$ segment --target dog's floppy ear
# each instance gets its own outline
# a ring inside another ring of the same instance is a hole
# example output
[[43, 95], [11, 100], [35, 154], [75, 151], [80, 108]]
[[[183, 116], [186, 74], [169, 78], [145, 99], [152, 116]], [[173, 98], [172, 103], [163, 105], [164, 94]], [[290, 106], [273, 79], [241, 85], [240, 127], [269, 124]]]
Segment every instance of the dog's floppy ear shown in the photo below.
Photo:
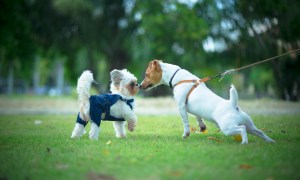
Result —
[[111, 80], [115, 86], [119, 86], [121, 81], [123, 78], [123, 74], [121, 70], [113, 69], [115, 70], [111, 71], [110, 76], [111, 76]]

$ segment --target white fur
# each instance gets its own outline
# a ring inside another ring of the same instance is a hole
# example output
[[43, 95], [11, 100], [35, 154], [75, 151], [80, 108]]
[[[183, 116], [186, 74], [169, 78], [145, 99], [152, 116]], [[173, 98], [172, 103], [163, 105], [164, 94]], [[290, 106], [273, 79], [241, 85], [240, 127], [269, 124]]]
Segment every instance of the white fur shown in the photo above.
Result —
[[[91, 128], [89, 134], [89, 138], [97, 140], [100, 132], [100, 128], [90, 119], [89, 111], [90, 107], [89, 99], [90, 95], [90, 87], [92, 82], [94, 81], [92, 73], [89, 71], [84, 71], [78, 80], [77, 87], [77, 91], [79, 99], [80, 115], [82, 119], [87, 121], [91, 121]], [[121, 70], [113, 70], [111, 73], [111, 78], [113, 72], [118, 73], [118, 82], [114, 81], [112, 77], [112, 82], [110, 86], [112, 94], [117, 94], [121, 95], [125, 99], [130, 99], [134, 98], [129, 92], [126, 86], [133, 81], [136, 81], [136, 77], [129, 72], [125, 69]], [[128, 130], [133, 131], [135, 127], [137, 122], [137, 118], [133, 111], [124, 101], [118, 100], [115, 104], [111, 106], [110, 113], [113, 116], [117, 118], [123, 118], [127, 121], [128, 125]], [[126, 137], [125, 122], [115, 121], [113, 123], [115, 132], [117, 138], [122, 138]], [[79, 138], [85, 133], [84, 126], [76, 122], [74, 129], [72, 133], [71, 138]], [[114, 86], [118, 83], [118, 87]], [[133, 107], [134, 109], [134, 103], [132, 103]]]
[[[189, 137], [190, 132], [190, 128], [188, 120], [188, 112], [196, 116], [198, 124], [202, 131], [206, 127], [202, 119], [203, 118], [216, 124], [225, 135], [236, 135], [240, 134], [242, 137], [242, 144], [247, 144], [248, 142], [247, 132], [262, 138], [267, 142], [276, 142], [270, 138], [260, 130], [256, 128], [256, 127], [250, 117], [244, 112], [241, 109], [237, 104], [238, 100], [238, 95], [236, 90], [232, 84], [230, 91], [230, 99], [226, 100], [220, 97], [214, 93], [206, 87], [205, 83], [201, 83], [190, 95], [188, 99], [188, 104], [185, 103], [187, 94], [193, 85], [193, 83], [185, 83], [175, 87], [173, 91], [175, 99], [178, 105], [180, 115], [181, 115], [184, 128], [183, 138]], [[171, 78], [175, 72], [179, 67], [175, 65], [159, 62], [162, 69], [162, 80], [155, 86], [162, 84], [168, 85]], [[193, 79], [200, 79], [186, 70], [182, 69], [177, 72], [172, 81], [172, 86], [182, 80]], [[152, 88], [148, 88], [148, 90]]]

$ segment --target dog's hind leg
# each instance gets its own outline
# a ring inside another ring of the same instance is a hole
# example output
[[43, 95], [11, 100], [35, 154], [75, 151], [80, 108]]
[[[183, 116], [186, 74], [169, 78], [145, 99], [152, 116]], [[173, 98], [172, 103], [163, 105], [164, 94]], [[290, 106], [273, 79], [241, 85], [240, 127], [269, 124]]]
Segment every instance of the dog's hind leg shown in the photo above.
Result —
[[249, 121], [247, 125], [247, 132], [251, 134], [255, 135], [263, 139], [267, 142], [272, 143], [276, 143], [276, 141], [275, 141], [269, 137], [262, 131], [257, 128], [252, 121]]
[[199, 116], [196, 116], [198, 126], [199, 126], [201, 132], [204, 132], [206, 130], [206, 126], [204, 122], [203, 123], [203, 118]]
[[248, 131], [249, 133], [257, 136], [263, 139], [267, 142], [272, 143], [276, 143], [276, 141], [275, 141], [269, 137], [264, 133], [262, 133], [264, 132], [256, 128], [254, 129], [254, 128]]
[[78, 123], [76, 123], [73, 131], [72, 132], [71, 138], [78, 138], [82, 137], [83, 133], [84, 135], [85, 130], [84, 126], [82, 124]]
[[232, 135], [236, 135], [240, 134], [242, 137], [242, 143], [240, 144], [246, 144], [248, 143], [248, 139], [246, 129], [247, 128], [243, 125], [239, 125], [241, 126], [235, 126], [227, 127], [223, 129], [224, 128], [220, 127], [222, 132], [226, 135], [228, 136]]
[[91, 128], [89, 132], [89, 138], [92, 139], [97, 140], [100, 132], [100, 127], [98, 127], [98, 125], [92, 121], [91, 122]]
[[267, 142], [274, 143], [276, 143], [276, 141], [275, 141], [269, 137], [262, 131], [257, 128], [253, 122], [250, 116], [246, 114], [247, 113], [241, 111], [241, 114], [245, 121], [246, 129], [248, 133], [255, 135], [263, 139]]

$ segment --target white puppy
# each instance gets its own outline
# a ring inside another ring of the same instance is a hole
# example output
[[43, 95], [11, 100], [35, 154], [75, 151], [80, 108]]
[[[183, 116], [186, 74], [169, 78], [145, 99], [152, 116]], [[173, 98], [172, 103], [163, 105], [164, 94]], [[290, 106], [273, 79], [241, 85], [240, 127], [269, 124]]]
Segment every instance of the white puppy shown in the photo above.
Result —
[[190, 129], [188, 119], [188, 113], [195, 115], [199, 126], [202, 132], [207, 128], [202, 119], [202, 118], [215, 123], [222, 132], [226, 135], [241, 135], [242, 139], [242, 144], [247, 144], [248, 142], [247, 132], [262, 138], [267, 142], [276, 142], [264, 134], [261, 130], [257, 129], [250, 117], [237, 105], [238, 97], [237, 91], [235, 90], [234, 86], [231, 87], [230, 92], [230, 99], [226, 100], [213, 93], [210, 89], [208, 89], [204, 83], [200, 83], [193, 91], [189, 92], [195, 83], [185, 83], [177, 84], [183, 80], [200, 80], [196, 76], [185, 70], [175, 65], [164, 63], [162, 61], [154, 60], [150, 62], [145, 74], [145, 78], [142, 82], [140, 88], [144, 90], [149, 90], [161, 84], [170, 85], [168, 86], [174, 87], [173, 94], [174, 92], [174, 97], [177, 103], [184, 127], [183, 137], [185, 138], [190, 135]]
[[113, 121], [115, 132], [117, 137], [126, 137], [125, 122], [126, 120], [128, 123], [128, 130], [133, 131], [135, 127], [137, 122], [137, 118], [134, 112], [134, 97], [137, 93], [139, 89], [136, 77], [129, 72], [125, 69], [121, 70], [113, 70], [110, 74], [111, 78], [111, 82], [110, 89], [113, 94], [106, 94], [94, 95], [90, 96], [90, 87], [92, 82], [94, 82], [93, 76], [90, 71], [84, 71], [78, 80], [77, 88], [77, 92], [79, 96], [80, 111], [77, 117], [75, 127], [72, 133], [71, 138], [76, 138], [81, 137], [84, 133], [86, 124], [91, 120], [91, 129], [89, 133], [90, 139], [97, 139], [100, 131], [100, 125], [102, 120], [106, 120]]

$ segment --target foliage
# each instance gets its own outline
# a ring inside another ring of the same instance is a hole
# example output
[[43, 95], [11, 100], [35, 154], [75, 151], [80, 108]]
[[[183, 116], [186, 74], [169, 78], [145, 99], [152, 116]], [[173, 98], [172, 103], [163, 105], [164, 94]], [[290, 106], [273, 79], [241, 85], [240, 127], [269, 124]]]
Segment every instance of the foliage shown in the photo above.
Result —
[[203, 178], [208, 179], [255, 179], [299, 179], [300, 175], [297, 168], [300, 164], [299, 159], [299, 125], [298, 116], [261, 116], [253, 117], [257, 126], [264, 129], [268, 135], [276, 140], [278, 144], [269, 144], [254, 136], [249, 136], [249, 145], [241, 145], [231, 137], [227, 137], [217, 131], [214, 125], [208, 123], [208, 132], [201, 135], [196, 127], [196, 119], [191, 119], [192, 131], [191, 136], [187, 139], [181, 139], [182, 125], [178, 116], [141, 116], [136, 131], [128, 134], [127, 139], [117, 139], [114, 135], [112, 124], [108, 122], [102, 123], [102, 130], [98, 141], [90, 141], [86, 134], [81, 140], [71, 140], [70, 136], [75, 120], [75, 116], [57, 115], [14, 115], [12, 116], [0, 116], [0, 151], [0, 161], [5, 163], [0, 163], [0, 178], [5, 179], [60, 179], [96, 179], [100, 177], [110, 179], [195, 179]]
[[[78, 76], [85, 69], [92, 70], [104, 89], [108, 81], [108, 72], [115, 68], [121, 69], [126, 68], [133, 72], [139, 79], [143, 78], [144, 71], [149, 61], [153, 59], [161, 59], [168, 62], [177, 64], [201, 77], [213, 75], [230, 68], [238, 67], [294, 49], [299, 48], [299, 1], [292, 0], [287, 3], [283, 0], [270, 1], [214, 0], [192, 1], [172, 0], [162, 1], [158, 0], [148, 1], [120, 0], [48, 0], [40, 1], [20, 0], [14, 1], [0, 0], [0, 20], [1, 24], [0, 33], [0, 79], [14, 79], [25, 83], [29, 87], [38, 84], [42, 86], [50, 85], [50, 81], [63, 81], [56, 77], [63, 72], [67, 84], [75, 85]], [[280, 59], [258, 69], [254, 68], [248, 71], [242, 72], [244, 80], [243, 86], [244, 90], [255, 83], [256, 93], [263, 94], [267, 91], [265, 81], [272, 85], [273, 89], [277, 89], [277, 97], [290, 100], [298, 100], [300, 95], [299, 56], [294, 54]], [[43, 78], [38, 78], [41, 74], [37, 73], [39, 66], [32, 68], [36, 63], [36, 57], [41, 58], [42, 64], [49, 64], [47, 72]], [[254, 75], [268, 77], [263, 80], [250, 78]], [[159, 89], [150, 93], [162, 95], [164, 90]], [[34, 82], [44, 78], [49, 79], [45, 82]], [[212, 87], [218, 87], [217, 83], [211, 82]], [[56, 68], [60, 65], [66, 69]], [[4, 83], [3, 88], [8, 83]]]

